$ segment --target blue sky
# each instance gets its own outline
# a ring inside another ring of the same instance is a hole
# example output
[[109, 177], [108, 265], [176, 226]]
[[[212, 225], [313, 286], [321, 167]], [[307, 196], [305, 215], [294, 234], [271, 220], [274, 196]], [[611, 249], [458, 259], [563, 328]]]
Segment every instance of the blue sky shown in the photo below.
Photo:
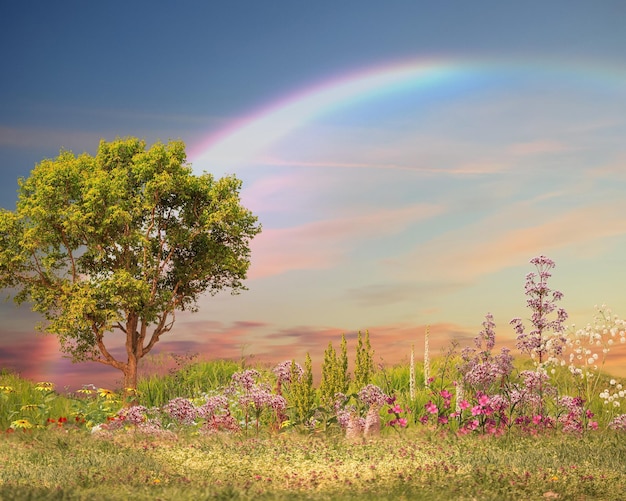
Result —
[[[552, 284], [566, 294], [563, 303], [576, 325], [591, 321], [595, 304], [605, 303], [625, 317], [626, 163], [626, 5], [622, 2], [552, 2], [284, 1], [180, 2], [155, 6], [153, 2], [93, 2], [13, 3], [3, 6], [0, 18], [0, 50], [4, 77], [0, 82], [0, 207], [14, 209], [18, 177], [27, 175], [38, 161], [56, 156], [61, 148], [95, 153], [99, 140], [133, 135], [148, 141], [184, 139], [194, 170], [236, 174], [244, 180], [243, 201], [259, 217], [265, 231], [254, 241], [249, 290], [240, 296], [207, 297], [195, 315], [179, 315], [175, 329], [161, 342], [157, 352], [197, 352], [209, 357], [255, 356], [259, 360], [302, 359], [306, 351], [319, 360], [327, 343], [368, 328], [379, 362], [394, 363], [407, 359], [411, 344], [420, 345], [426, 324], [432, 327], [431, 343], [440, 348], [454, 338], [465, 343], [477, 333], [487, 311], [494, 314], [499, 339], [510, 344], [514, 334], [508, 323], [513, 316], [527, 317], [522, 285], [532, 257], [545, 253], [557, 262]], [[92, 364], [71, 365], [59, 356], [54, 339], [35, 335], [36, 315], [5, 302], [0, 305], [0, 365], [13, 367], [28, 376], [70, 384], [104, 384], [117, 378], [117, 371]], [[617, 351], [611, 370], [626, 373]]]

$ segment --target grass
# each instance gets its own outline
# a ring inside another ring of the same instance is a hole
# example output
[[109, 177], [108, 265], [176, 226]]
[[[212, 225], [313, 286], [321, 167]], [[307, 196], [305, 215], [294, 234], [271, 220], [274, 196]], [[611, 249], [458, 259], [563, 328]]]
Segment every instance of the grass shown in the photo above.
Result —
[[606, 432], [577, 437], [564, 435], [485, 437], [456, 437], [415, 430], [357, 443], [349, 442], [338, 435], [314, 436], [287, 433], [243, 440], [233, 436], [180, 435], [174, 440], [128, 433], [102, 438], [86, 434], [33, 430], [4, 436], [0, 441], [0, 499], [75, 500], [169, 499], [184, 500], [220, 499], [339, 499], [468, 499], [592, 499], [613, 500], [622, 499], [626, 483], [626, 444], [618, 434]]
[[[12, 373], [0, 372], [0, 430], [6, 430], [14, 419], [27, 418], [33, 427], [0, 433], [0, 500], [208, 500], [212, 499], [345, 500], [409, 500], [536, 500], [620, 500], [626, 490], [626, 443], [623, 432], [606, 429], [607, 410], [597, 396], [589, 407], [604, 418], [600, 430], [576, 434], [547, 429], [526, 433], [514, 427], [502, 436], [471, 434], [460, 437], [449, 428], [411, 423], [407, 429], [384, 428], [381, 437], [348, 441], [337, 424], [327, 430], [302, 433], [297, 426], [277, 432], [264, 425], [259, 433], [203, 434], [194, 425], [154, 434], [139, 433], [135, 427], [92, 434], [89, 429], [114, 415], [123, 403], [97, 393], [60, 395], [43, 385], [24, 380]], [[139, 384], [139, 403], [148, 407], [159, 406], [176, 397], [199, 397], [225, 386], [241, 365], [230, 361], [198, 362], [189, 357], [169, 372], [142, 377]], [[416, 418], [433, 394], [424, 388], [421, 367], [416, 368], [419, 389], [415, 401], [408, 402], [409, 367], [396, 365], [374, 373], [373, 382], [389, 392], [395, 392]], [[431, 364], [437, 378], [432, 386], [448, 387], [457, 376], [444, 370], [457, 362], [435, 357]], [[559, 370], [551, 377], [562, 395], [577, 390], [567, 372]], [[263, 379], [271, 380], [271, 370], [259, 368]], [[46, 422], [48, 418], [55, 420], [66, 415], [68, 423]], [[520, 361], [515, 370], [525, 369], [528, 361]], [[608, 384], [608, 376], [601, 376], [600, 388]]]

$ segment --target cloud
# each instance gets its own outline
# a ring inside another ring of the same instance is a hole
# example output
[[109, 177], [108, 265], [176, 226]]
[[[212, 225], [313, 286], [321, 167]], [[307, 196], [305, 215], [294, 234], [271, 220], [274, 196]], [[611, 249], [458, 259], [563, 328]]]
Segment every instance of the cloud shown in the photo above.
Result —
[[378, 283], [366, 285], [359, 287], [345, 289], [345, 295], [348, 300], [357, 304], [358, 306], [366, 308], [375, 307], [384, 307], [392, 304], [401, 303], [411, 303], [411, 306], [434, 295], [451, 292], [465, 285], [464, 283], [416, 282], [410, 282], [398, 281], [400, 282]]
[[398, 233], [411, 224], [436, 216], [444, 211], [444, 206], [430, 204], [415, 204], [398, 208], [384, 209], [326, 220], [311, 222], [288, 228], [267, 228], [251, 242], [252, 251], [255, 256], [249, 275], [251, 279], [280, 274], [293, 270], [310, 270], [326, 268], [336, 265], [361, 241], [371, 238]]
[[487, 175], [500, 172], [505, 169], [505, 165], [501, 163], [497, 163], [490, 161], [481, 161], [461, 163], [456, 167], [446, 168], [416, 164], [413, 159], [404, 163], [382, 162], [350, 162], [338, 160], [332, 160], [328, 159], [324, 160], [282, 159], [275, 157], [263, 159], [260, 163], [264, 165], [271, 166], [303, 167], [316, 169], [385, 170], [393, 170], [434, 175], [452, 176], [457, 175], [465, 176], [476, 175]]
[[86, 148], [94, 150], [102, 137], [100, 133], [76, 130], [65, 130], [60, 128], [30, 127], [12, 127], [0, 126], [0, 146], [25, 149], [51, 149], [58, 152], [61, 148], [82, 151]]
[[539, 155], [556, 153], [560, 153], [571, 150], [571, 147], [559, 141], [540, 139], [532, 141], [512, 144], [507, 148], [511, 154], [518, 156]]
[[[626, 233], [626, 220], [619, 215], [626, 211], [626, 201], [616, 201], [578, 207], [556, 213], [551, 209], [541, 209], [528, 202], [517, 203], [503, 209], [499, 212], [480, 221], [448, 232], [425, 243], [399, 260], [388, 260], [387, 263], [406, 279], [407, 275], [424, 280], [470, 281], [484, 275], [526, 262], [534, 255], [568, 247], [574, 248]], [[414, 263], [426, 263], [429, 265], [416, 267]]]

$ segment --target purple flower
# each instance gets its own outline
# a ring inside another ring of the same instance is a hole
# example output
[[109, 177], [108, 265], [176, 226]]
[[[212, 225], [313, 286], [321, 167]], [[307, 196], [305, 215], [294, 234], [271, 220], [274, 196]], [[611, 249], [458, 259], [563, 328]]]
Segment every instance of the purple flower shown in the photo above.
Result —
[[118, 412], [118, 416], [127, 423], [131, 423], [137, 425], [146, 421], [147, 419], [147, 408], [143, 406], [138, 405], [127, 408], [123, 408]]
[[[288, 384], [292, 382], [291, 377], [292, 361], [288, 360], [278, 364], [273, 370], [274, 373], [277, 377], [278, 381], [282, 384]], [[304, 372], [303, 368], [296, 361], [295, 366], [298, 377], [301, 377]]]
[[[554, 262], [545, 256], [539, 256], [530, 261], [538, 271], [526, 274], [525, 293], [528, 297], [527, 306], [532, 310], [531, 321], [534, 328], [526, 334], [521, 318], [513, 318], [510, 322], [517, 335], [517, 346], [523, 353], [527, 353], [533, 357], [537, 356], [540, 364], [548, 361], [549, 357], [558, 356], [562, 353], [566, 343], [566, 338], [561, 334], [564, 330], [564, 323], [568, 316], [564, 309], [556, 307], [556, 303], [564, 297], [560, 291], [552, 291], [546, 283], [551, 276], [549, 270], [555, 267]], [[550, 320], [550, 315], [556, 311], [556, 318]]]
[[182, 397], [178, 397], [171, 400], [163, 407], [163, 411], [172, 419], [180, 424], [192, 424], [195, 420], [197, 416], [197, 410], [191, 401]]
[[221, 395], [216, 395], [208, 398], [206, 403], [201, 406], [197, 408], [197, 412], [198, 416], [204, 419], [208, 419], [216, 414], [220, 411], [227, 412], [229, 407], [228, 400], [225, 396]]
[[381, 388], [373, 384], [369, 384], [364, 387], [358, 392], [358, 396], [359, 400], [366, 404], [370, 406], [374, 406], [381, 407], [387, 403], [389, 396], [384, 393]]
[[250, 391], [256, 383], [260, 375], [258, 371], [253, 369], [250, 369], [239, 372], [233, 374], [231, 379], [233, 384], [242, 388], [247, 391]]

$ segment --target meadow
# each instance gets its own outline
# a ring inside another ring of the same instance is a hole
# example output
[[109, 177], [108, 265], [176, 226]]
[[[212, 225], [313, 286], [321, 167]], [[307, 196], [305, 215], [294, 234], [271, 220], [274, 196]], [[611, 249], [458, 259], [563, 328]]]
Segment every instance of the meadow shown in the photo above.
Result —
[[603, 305], [589, 325], [575, 330], [563, 327], [567, 314], [556, 306], [562, 295], [546, 286], [552, 262], [543, 257], [533, 260], [538, 272], [527, 276], [528, 307], [531, 311], [529, 331], [521, 318], [510, 321], [517, 333], [517, 358], [506, 347], [496, 351], [495, 325], [489, 313], [472, 346], [452, 346], [431, 358], [428, 328], [424, 334], [424, 359], [417, 361], [412, 350], [408, 364], [376, 368], [369, 333], [359, 332], [354, 352], [350, 354], [345, 336], [326, 347], [319, 380], [315, 385], [309, 354], [302, 364], [290, 359], [271, 367], [227, 360], [201, 361], [192, 356], [174, 357], [176, 367], [167, 371], [145, 371], [136, 388], [102, 389], [89, 384], [74, 392], [58, 392], [52, 383], [29, 381], [7, 370], [0, 373], [0, 500], [235, 499], [451, 499], [484, 500], [521, 499], [622, 500], [626, 492], [626, 416], [622, 405], [626, 398], [625, 381], [602, 370], [608, 353], [626, 347], [626, 323]]

